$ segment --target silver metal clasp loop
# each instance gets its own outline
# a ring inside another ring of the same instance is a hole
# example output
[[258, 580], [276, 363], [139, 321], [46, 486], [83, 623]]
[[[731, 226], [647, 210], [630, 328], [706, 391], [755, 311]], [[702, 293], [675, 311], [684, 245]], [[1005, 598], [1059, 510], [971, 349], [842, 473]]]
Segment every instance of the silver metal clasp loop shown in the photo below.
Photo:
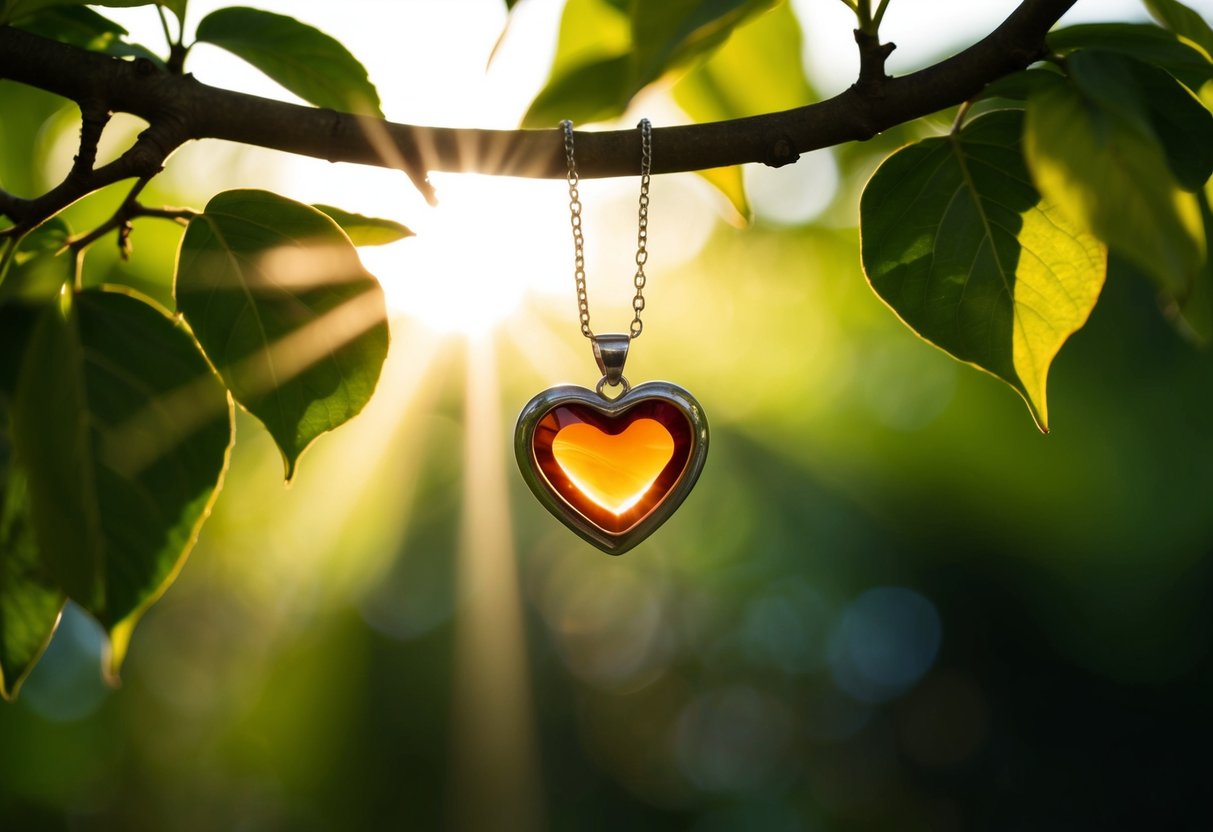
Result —
[[623, 374], [631, 338], [628, 333], [608, 333], [592, 335], [593, 352], [596, 362], [603, 376], [597, 388], [600, 395], [605, 384], [613, 387], [623, 385], [625, 393], [630, 387]]

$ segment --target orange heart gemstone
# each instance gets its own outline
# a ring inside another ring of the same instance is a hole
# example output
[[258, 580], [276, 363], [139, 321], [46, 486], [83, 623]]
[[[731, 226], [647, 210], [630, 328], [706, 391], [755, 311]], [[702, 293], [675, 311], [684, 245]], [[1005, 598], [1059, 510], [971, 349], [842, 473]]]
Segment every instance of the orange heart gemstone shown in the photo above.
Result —
[[701, 406], [687, 390], [668, 382], [655, 381], [628, 388], [613, 400], [596, 391], [572, 385], [549, 388], [533, 397], [520, 413], [514, 436], [514, 450], [524, 481], [544, 507], [580, 537], [605, 552], [617, 555], [628, 551], [650, 535], [678, 508], [695, 484], [705, 463], [708, 445], [708, 425]]
[[537, 423], [533, 437], [534, 459], [547, 482], [563, 501], [604, 532], [620, 535], [639, 523], [664, 501], [685, 470], [692, 448], [692, 427], [677, 406], [660, 399], [643, 400], [618, 415], [610, 415], [577, 401], [560, 404], [548, 411]]
[[642, 500], [672, 457], [674, 449], [673, 437], [661, 424], [652, 419], [635, 420], [619, 434], [612, 435], [584, 422], [567, 425], [556, 434], [552, 444], [552, 453], [557, 463], [567, 477], [587, 498], [616, 515], [623, 514]]

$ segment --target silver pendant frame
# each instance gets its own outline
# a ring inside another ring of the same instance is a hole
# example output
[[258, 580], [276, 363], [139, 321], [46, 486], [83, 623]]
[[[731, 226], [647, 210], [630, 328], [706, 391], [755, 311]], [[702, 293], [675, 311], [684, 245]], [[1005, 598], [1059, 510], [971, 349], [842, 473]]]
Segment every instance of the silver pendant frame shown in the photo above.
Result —
[[[706, 459], [709, 441], [708, 423], [701, 405], [687, 390], [671, 382], [653, 381], [630, 388], [614, 399], [580, 386], [560, 385], [540, 392], [521, 410], [515, 431], [515, 455], [524, 480], [539, 502], [553, 515], [583, 539], [607, 554], [620, 555], [635, 547], [667, 520], [686, 498], [698, 480]], [[609, 417], [616, 417], [640, 402], [655, 399], [670, 403], [687, 417], [691, 430], [691, 449], [683, 471], [665, 498], [632, 527], [619, 534], [608, 533], [594, 524], [558, 495], [545, 478], [534, 455], [533, 440], [537, 425], [550, 410], [563, 404], [578, 403]]]

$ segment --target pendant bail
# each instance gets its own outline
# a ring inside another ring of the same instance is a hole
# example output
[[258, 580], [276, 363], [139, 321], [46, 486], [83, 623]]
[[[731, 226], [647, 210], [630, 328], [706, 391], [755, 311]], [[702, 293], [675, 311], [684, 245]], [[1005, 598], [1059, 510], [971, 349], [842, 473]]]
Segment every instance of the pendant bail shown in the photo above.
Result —
[[623, 374], [631, 338], [628, 333], [593, 334], [592, 339], [594, 356], [603, 377], [599, 384], [599, 390], [604, 384], [614, 387], [623, 384], [625, 388], [629, 386]]

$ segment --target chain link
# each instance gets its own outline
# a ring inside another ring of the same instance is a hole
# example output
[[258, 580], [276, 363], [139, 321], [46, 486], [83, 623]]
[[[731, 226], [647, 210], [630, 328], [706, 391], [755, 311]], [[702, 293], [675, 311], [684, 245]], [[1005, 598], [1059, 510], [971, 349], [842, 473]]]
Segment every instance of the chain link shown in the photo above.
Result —
[[[560, 123], [564, 136], [564, 146], [568, 170], [567, 177], [569, 196], [570, 220], [575, 250], [574, 273], [581, 333], [588, 338], [592, 338], [586, 283], [582, 210], [579, 191], [579, 178], [575, 161], [573, 127], [571, 120], [565, 120]], [[633, 281], [636, 290], [632, 303], [634, 317], [629, 326], [630, 339], [638, 338], [643, 330], [642, 312], [646, 308], [643, 293], [647, 280], [644, 269], [647, 259], [648, 216], [651, 161], [651, 124], [646, 117], [638, 123], [642, 138], [641, 177], [638, 216], [637, 249], [635, 257], [636, 270]]]

